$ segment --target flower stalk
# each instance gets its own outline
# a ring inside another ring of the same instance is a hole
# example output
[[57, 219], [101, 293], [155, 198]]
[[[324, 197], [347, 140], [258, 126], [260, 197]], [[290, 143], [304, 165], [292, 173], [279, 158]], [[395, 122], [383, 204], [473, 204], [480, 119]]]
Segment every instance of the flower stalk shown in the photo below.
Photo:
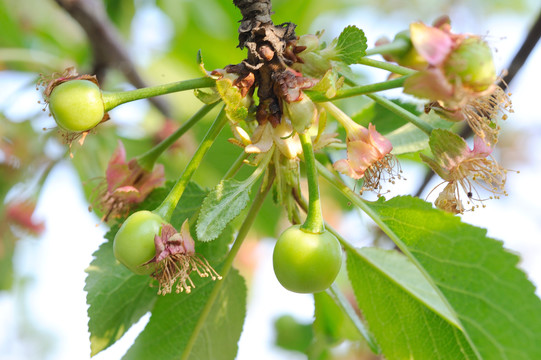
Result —
[[305, 222], [301, 225], [301, 229], [313, 234], [324, 233], [324, 226], [318, 182], [318, 177], [312, 143], [310, 135], [308, 133], [304, 133], [299, 135], [303, 150], [306, 173], [308, 183], [309, 195], [308, 213]]
[[172, 216], [174, 210], [191, 178], [201, 163], [204, 157], [212, 145], [217, 136], [228, 121], [223, 108], [220, 112], [193, 156], [187, 166], [183, 173], [171, 191], [164, 200], [160, 206], [153, 211], [153, 212], [162, 217], [165, 221], [169, 222]]
[[417, 71], [413, 69], [390, 63], [376, 60], [369, 58], [364, 57], [364, 58], [358, 60], [358, 63], [364, 65], [373, 67], [389, 71], [396, 74], [403, 75], [411, 75], [417, 73]]
[[115, 92], [102, 92], [105, 109], [106, 112], [122, 104], [133, 101], [187, 90], [211, 87], [215, 85], [215, 80], [209, 77], [201, 77], [203, 78], [198, 78], [154, 86], [127, 91]]
[[378, 45], [373, 48], [366, 50], [366, 56], [377, 55], [386, 55], [403, 54], [411, 48], [411, 42], [403, 38], [395, 38], [392, 42], [380, 45]]
[[326, 102], [330, 100], [334, 100], [358, 96], [391, 89], [398, 88], [402, 87], [409, 75], [405, 75], [398, 78], [382, 82], [365, 85], [360, 85], [338, 90], [335, 96], [332, 97], [332, 99], [328, 98], [324, 93], [311, 90], [304, 90], [304, 93], [310, 97], [312, 101], [317, 102]]
[[380, 105], [391, 111], [397, 115], [403, 118], [414, 125], [429, 136], [432, 132], [434, 128], [429, 124], [424, 121], [419, 117], [396, 104], [389, 100], [379, 95], [375, 94], [366, 94], [366, 96], [378, 103]]
[[217, 103], [205, 105], [177, 130], [172, 134], [151, 149], [136, 158], [141, 167], [146, 170], [151, 171], [156, 161], [161, 155], [164, 152], [194, 125], [211, 111], [215, 107]]

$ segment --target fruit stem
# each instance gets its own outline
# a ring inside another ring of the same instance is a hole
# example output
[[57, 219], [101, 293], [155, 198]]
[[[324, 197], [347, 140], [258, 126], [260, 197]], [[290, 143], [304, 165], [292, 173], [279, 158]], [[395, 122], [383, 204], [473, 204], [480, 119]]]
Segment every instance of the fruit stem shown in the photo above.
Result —
[[362, 95], [365, 95], [370, 93], [402, 87], [405, 81], [410, 75], [406, 75], [398, 78], [382, 82], [365, 85], [358, 85], [351, 87], [343, 89], [337, 91], [335, 96], [329, 99], [324, 93], [308, 90], [303, 91], [309, 96], [312, 101], [317, 102], [323, 102]]
[[303, 150], [309, 194], [309, 200], [307, 216], [305, 221], [300, 228], [305, 231], [311, 233], [316, 234], [324, 232], [324, 226], [319, 189], [318, 182], [318, 176], [316, 166], [315, 158], [312, 145], [311, 136], [306, 132], [299, 134]]
[[371, 59], [371, 58], [364, 57], [359, 59], [357, 63], [360, 64], [386, 70], [393, 73], [403, 75], [412, 75], [418, 71], [416, 70], [398, 65], [389, 63], [388, 62]]
[[204, 157], [212, 145], [214, 141], [224, 126], [227, 122], [227, 118], [223, 107], [206, 134], [198, 148], [175, 185], [171, 191], [164, 200], [160, 206], [153, 211], [155, 213], [162, 217], [165, 221], [169, 222], [176, 207], [182, 195], [192, 176], [200, 165]]
[[215, 80], [209, 77], [202, 77], [204, 78], [199, 78], [187, 80], [143, 88], [128, 91], [114, 92], [102, 92], [103, 102], [104, 100], [105, 111], [109, 111], [117, 106], [128, 102], [176, 92], [199, 88], [211, 87], [215, 85]]
[[172, 134], [155, 146], [146, 152], [136, 157], [138, 164], [144, 169], [151, 172], [156, 161], [159, 157], [165, 151], [194, 125], [212, 110], [216, 106], [217, 102], [215, 103], [205, 105], [187, 121]]
[[[370, 98], [376, 102], [380, 105], [401, 117], [411, 123], [429, 136], [434, 128], [431, 125], [427, 123], [418, 116], [408, 111], [400, 106], [389, 100], [379, 95], [370, 93], [366, 93], [362, 94]], [[345, 78], [346, 83], [352, 86], [356, 86], [356, 83], [350, 78], [342, 74]], [[403, 76], [395, 80], [403, 79], [405, 80], [408, 76]]]
[[430, 136], [434, 128], [429, 124], [416, 115], [408, 111], [400, 106], [389, 100], [379, 95], [375, 94], [367, 94], [366, 96], [370, 98], [383, 107], [387, 109], [411, 123], [429, 136]]
[[396, 54], [400, 55], [412, 48], [412, 43], [402, 38], [394, 39], [391, 43], [383, 44], [367, 50], [365, 54], [367, 56], [376, 55], [380, 54], [381, 55], [392, 54], [390, 55]]
[[187, 343], [184, 349], [181, 359], [184, 360], [190, 358], [191, 352], [194, 345], [220, 292], [227, 276], [232, 267], [233, 262], [257, 215], [268, 193], [272, 186], [274, 179], [274, 172], [268, 172], [268, 177], [262, 182], [259, 190], [255, 197], [250, 209], [247, 214], [239, 230], [236, 238], [226, 258], [220, 271], [222, 277], [221, 281], [216, 282], [211, 292]]
[[241, 152], [241, 153], [225, 174], [223, 178], [225, 179], [229, 179], [233, 177], [240, 169], [244, 163], [245, 159], [247, 158], [249, 154], [244, 151]]

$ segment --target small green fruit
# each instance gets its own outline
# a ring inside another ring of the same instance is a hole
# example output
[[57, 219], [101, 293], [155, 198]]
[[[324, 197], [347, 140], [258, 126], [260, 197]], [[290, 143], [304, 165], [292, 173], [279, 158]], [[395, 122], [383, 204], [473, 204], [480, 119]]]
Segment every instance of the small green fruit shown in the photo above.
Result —
[[496, 73], [491, 50], [487, 43], [480, 38], [472, 37], [464, 40], [449, 56], [445, 63], [445, 71], [450, 80], [455, 76], [459, 78], [463, 86], [469, 87], [474, 91], [479, 92], [484, 91], [496, 81]]
[[74, 132], [78, 132], [90, 130], [100, 123], [103, 118], [105, 113], [101, 90], [94, 82], [86, 80], [72, 80], [60, 84], [53, 89], [48, 100], [50, 110], [55, 120], [60, 127], [66, 130]]
[[149, 265], [143, 265], [154, 257], [156, 252], [154, 239], [155, 235], [160, 235], [162, 226], [165, 222], [161, 217], [149, 211], [144, 210], [136, 212], [129, 216], [118, 231], [114, 239], [113, 250], [115, 256], [117, 260], [133, 272], [142, 275], [147, 275], [153, 272], [155, 266]]
[[336, 237], [327, 231], [317, 234], [309, 233], [301, 229], [298, 224], [285, 230], [278, 239], [273, 252], [273, 262], [275, 275], [283, 287], [291, 291], [301, 293], [313, 293], [323, 291], [332, 285], [339, 272], [342, 262], [342, 253], [340, 244]]

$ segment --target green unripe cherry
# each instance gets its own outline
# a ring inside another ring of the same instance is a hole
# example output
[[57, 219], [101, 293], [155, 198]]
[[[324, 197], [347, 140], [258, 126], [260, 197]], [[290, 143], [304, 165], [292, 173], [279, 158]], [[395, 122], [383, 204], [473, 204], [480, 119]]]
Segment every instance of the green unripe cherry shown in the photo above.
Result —
[[94, 82], [87, 80], [71, 80], [60, 84], [53, 89], [48, 100], [50, 110], [55, 120], [60, 127], [66, 130], [74, 132], [78, 132], [90, 130], [100, 123], [103, 118], [105, 113], [101, 90]]
[[480, 38], [472, 37], [464, 40], [449, 56], [445, 63], [444, 68], [447, 75], [451, 80], [454, 76], [458, 76], [463, 86], [469, 87], [474, 91], [479, 92], [484, 91], [496, 81], [496, 73], [491, 50], [487, 43]]
[[115, 256], [117, 260], [133, 272], [142, 275], [147, 275], [153, 272], [154, 266], [150, 265], [142, 266], [154, 257], [156, 252], [154, 239], [155, 235], [160, 235], [162, 226], [165, 222], [161, 217], [149, 211], [144, 210], [136, 212], [129, 216], [118, 231], [114, 239], [113, 250]]
[[273, 252], [273, 263], [275, 275], [281, 284], [288, 290], [299, 293], [313, 293], [323, 291], [332, 285], [340, 270], [342, 262], [342, 252], [340, 244], [336, 237], [328, 231], [316, 234], [307, 232], [298, 225], [294, 225], [283, 232], [278, 239]]

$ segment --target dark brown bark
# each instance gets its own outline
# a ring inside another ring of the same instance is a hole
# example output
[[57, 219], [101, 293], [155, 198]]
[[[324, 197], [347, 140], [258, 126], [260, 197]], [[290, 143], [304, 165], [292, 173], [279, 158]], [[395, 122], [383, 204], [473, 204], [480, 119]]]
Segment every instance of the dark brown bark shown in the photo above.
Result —
[[[299, 98], [292, 99], [285, 96], [287, 92], [283, 89], [289, 86], [300, 89], [299, 85], [309, 83], [300, 74], [296, 74], [288, 67], [298, 60], [295, 54], [301, 51], [295, 47], [297, 39], [295, 32], [296, 24], [288, 23], [276, 25], [271, 20], [271, 0], [233, 0], [234, 4], [239, 8], [243, 17], [239, 27], [239, 48], [247, 48], [247, 58], [243, 61], [242, 66], [253, 73], [259, 99], [259, 103], [256, 113], [256, 118], [260, 124], [270, 121], [274, 125], [278, 125], [281, 121], [283, 101], [295, 101]], [[288, 81], [293, 76], [299, 81]]]

